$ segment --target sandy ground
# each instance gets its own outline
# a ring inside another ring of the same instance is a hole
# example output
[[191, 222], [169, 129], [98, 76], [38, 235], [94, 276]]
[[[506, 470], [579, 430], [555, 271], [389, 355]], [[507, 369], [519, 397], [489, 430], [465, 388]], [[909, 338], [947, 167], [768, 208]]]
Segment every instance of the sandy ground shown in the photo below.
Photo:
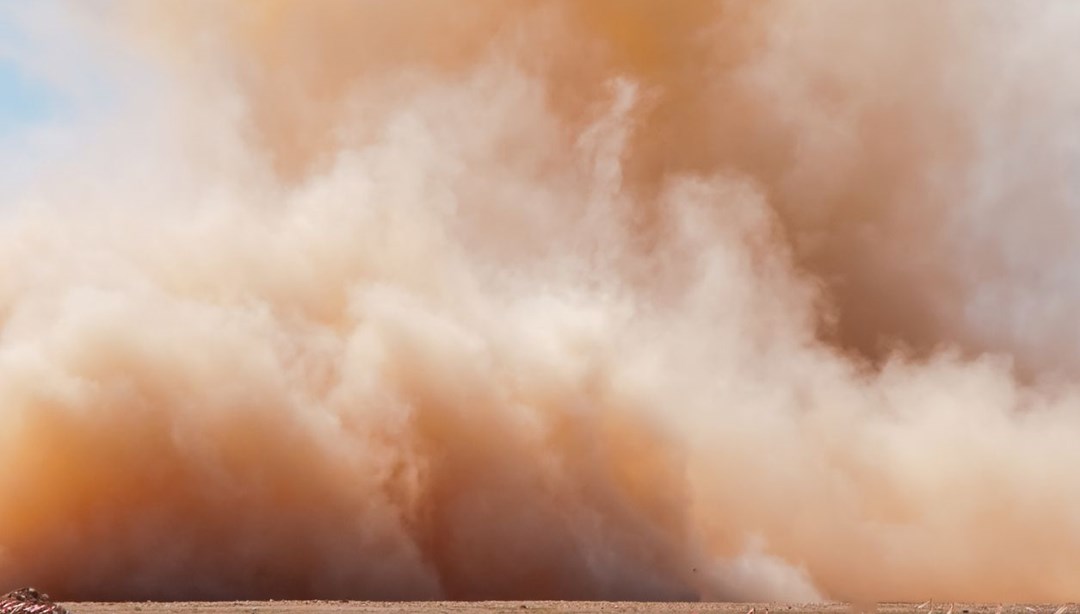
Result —
[[[668, 612], [746, 614], [753, 608], [756, 614], [854, 614], [875, 612], [881, 614], [948, 614], [996, 614], [1055, 614], [1059, 609], [1058, 605], [937, 604], [932, 607], [922, 604], [882, 604], [872, 608], [855, 608], [846, 604], [805, 604], [799, 605], [777, 604], [596, 602], [541, 601], [518, 602], [374, 602], [352, 601], [260, 601], [256, 602], [201, 602], [67, 603], [63, 604], [74, 614], [116, 613], [121, 614], [141, 613], [204, 614], [315, 614], [368, 613], [396, 614], [407, 612], [468, 614], [484, 612], [521, 613], [571, 612], [600, 613]], [[1075, 608], [1068, 608], [1068, 612], [1076, 613]]]

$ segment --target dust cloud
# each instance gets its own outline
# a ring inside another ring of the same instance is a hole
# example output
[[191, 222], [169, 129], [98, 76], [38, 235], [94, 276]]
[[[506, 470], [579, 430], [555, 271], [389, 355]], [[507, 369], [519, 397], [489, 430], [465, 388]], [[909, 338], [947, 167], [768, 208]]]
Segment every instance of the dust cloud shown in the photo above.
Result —
[[20, 169], [5, 180], [0, 225], [0, 585], [35, 585], [62, 599], [372, 598], [407, 599], [1076, 600], [1080, 544], [1080, 352], [1072, 319], [1080, 306], [1080, 84], [1072, 60], [1080, 50], [1080, 5], [960, 0], [684, 1], [130, 1], [21, 3], [1, 9], [26, 40], [2, 52], [75, 101], [51, 126], [4, 141], [0, 159]]

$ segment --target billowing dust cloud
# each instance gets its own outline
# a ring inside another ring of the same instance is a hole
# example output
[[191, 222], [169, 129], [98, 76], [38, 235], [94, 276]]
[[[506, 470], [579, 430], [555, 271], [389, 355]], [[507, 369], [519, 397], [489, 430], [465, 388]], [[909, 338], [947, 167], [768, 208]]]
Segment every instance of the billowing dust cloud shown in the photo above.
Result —
[[79, 100], [66, 122], [30, 145], [9, 140], [3, 160], [23, 160], [0, 210], [0, 585], [36, 585], [63, 599], [322, 598], [480, 598], [976, 600], [1076, 600], [1080, 545], [1080, 348], [1073, 319], [1080, 310], [1080, 83], [1073, 60], [1080, 51], [1080, 8], [1074, 3], [910, 0], [788, 2], [440, 0], [175, 2], [25, 3], [5, 13], [26, 32], [29, 48], [8, 53]]

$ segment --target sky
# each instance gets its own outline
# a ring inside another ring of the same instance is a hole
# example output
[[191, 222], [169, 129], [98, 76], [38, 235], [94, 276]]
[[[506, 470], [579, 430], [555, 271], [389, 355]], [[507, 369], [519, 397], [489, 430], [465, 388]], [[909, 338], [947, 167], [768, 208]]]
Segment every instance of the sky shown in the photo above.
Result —
[[60, 102], [56, 93], [43, 81], [28, 73], [24, 67], [19, 65], [14, 58], [18, 56], [20, 49], [25, 49], [26, 41], [15, 21], [13, 12], [0, 5], [0, 138], [25, 127], [48, 119], [57, 113]]
[[16, 129], [26, 124], [41, 120], [50, 116], [56, 103], [55, 98], [45, 87], [21, 73], [19, 69], [10, 62], [2, 62], [0, 66], [0, 133]]

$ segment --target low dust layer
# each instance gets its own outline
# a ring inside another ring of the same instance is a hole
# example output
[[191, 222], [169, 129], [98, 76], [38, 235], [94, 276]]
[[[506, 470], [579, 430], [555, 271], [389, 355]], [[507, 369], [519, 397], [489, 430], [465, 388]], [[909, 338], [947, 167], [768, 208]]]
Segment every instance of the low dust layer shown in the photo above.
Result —
[[1054, 614], [1060, 609], [1055, 605], [944, 604], [931, 610], [926, 604], [902, 603], [859, 608], [843, 603], [789, 604], [758, 604], [715, 602], [618, 602], [592, 601], [481, 601], [461, 602], [439, 601], [417, 602], [327, 601], [232, 601], [223, 602], [64, 603], [73, 614], [115, 613], [226, 614], [304, 614], [365, 613], [395, 614], [406, 612], [440, 613], [519, 612], [541, 613], [556, 612], [580, 612], [584, 613], [629, 612], [665, 613], [670, 612], [745, 614], [752, 610], [758, 614], [872, 614], [946, 614], [951, 611], [955, 614]]
[[[38, 586], [60, 601], [279, 599], [602, 599], [613, 600], [1066, 602], [1080, 599], [1080, 337], [1080, 145], [1080, 2], [645, 0], [435, 2], [431, 0], [0, 2], [0, 32], [14, 27], [27, 43], [0, 43], [0, 58], [71, 95], [54, 120], [0, 141], [0, 587]], [[376, 608], [362, 604], [250, 605], [208, 607], [284, 611]]]

